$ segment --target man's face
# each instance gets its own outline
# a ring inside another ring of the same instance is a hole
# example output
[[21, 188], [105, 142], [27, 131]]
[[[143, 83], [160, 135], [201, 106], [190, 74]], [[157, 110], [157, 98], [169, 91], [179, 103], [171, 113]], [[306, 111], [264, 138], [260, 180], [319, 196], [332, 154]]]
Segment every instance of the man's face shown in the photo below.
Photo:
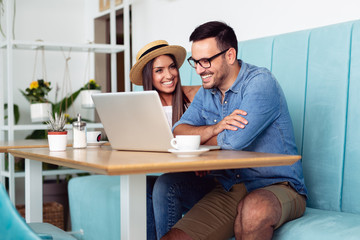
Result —
[[[214, 88], [216, 87], [221, 89], [221, 86], [225, 84], [226, 79], [229, 74], [229, 67], [224, 59], [224, 55], [227, 53], [224, 53], [210, 61], [211, 65], [209, 68], [205, 68], [198, 64], [196, 66], [196, 71], [200, 76], [202, 80], [203, 86], [206, 89]], [[192, 47], [192, 59], [198, 60], [206, 58], [210, 58], [215, 55], [221, 52], [217, 45], [215, 38], [208, 38], [203, 40], [193, 42]]]

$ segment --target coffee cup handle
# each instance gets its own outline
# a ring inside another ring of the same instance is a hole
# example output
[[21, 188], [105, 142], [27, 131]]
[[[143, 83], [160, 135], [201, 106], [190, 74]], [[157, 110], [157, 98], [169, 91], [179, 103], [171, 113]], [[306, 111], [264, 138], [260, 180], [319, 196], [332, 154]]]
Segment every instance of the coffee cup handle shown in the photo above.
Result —
[[177, 142], [176, 143], [176, 138], [173, 138], [173, 140], [172, 138], [170, 142], [172, 147], [176, 149], [178, 149]]
[[101, 141], [101, 133], [97, 135], [96, 141], [99, 142]]

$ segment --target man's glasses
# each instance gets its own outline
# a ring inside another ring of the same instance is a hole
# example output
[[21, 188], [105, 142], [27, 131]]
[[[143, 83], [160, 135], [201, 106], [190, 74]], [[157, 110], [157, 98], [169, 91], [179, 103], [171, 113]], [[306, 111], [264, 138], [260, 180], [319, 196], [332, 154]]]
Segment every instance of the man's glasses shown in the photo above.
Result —
[[190, 56], [187, 60], [192, 67], [195, 68], [196, 68], [197, 63], [198, 65], [199, 63], [201, 67], [206, 69], [211, 67], [211, 61], [215, 59], [217, 57], [227, 52], [230, 48], [227, 49], [209, 58], [202, 58], [198, 60], [196, 60], [191, 57]]

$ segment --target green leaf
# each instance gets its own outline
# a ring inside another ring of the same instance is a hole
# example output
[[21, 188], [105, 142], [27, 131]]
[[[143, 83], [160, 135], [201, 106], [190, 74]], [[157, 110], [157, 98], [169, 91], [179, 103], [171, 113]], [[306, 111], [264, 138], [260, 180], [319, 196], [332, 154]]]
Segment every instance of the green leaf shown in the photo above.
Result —
[[52, 103], [52, 109], [53, 113], [60, 113], [60, 108], [61, 110], [61, 112], [65, 112], [67, 106], [67, 110], [73, 104], [80, 93], [81, 89], [79, 89], [70, 96], [68, 97], [63, 98], [62, 100], [57, 103]]
[[[18, 105], [14, 104], [14, 108], [13, 106], [14, 112], [14, 116], [15, 124], [17, 124], [18, 123], [20, 118], [20, 114]], [[4, 110], [7, 110], [8, 106], [8, 105], [6, 102], [4, 105]], [[6, 119], [9, 117], [6, 115], [5, 114], [4, 119]]]
[[[31, 103], [30, 97], [29, 97], [27, 93], [26, 93], [20, 89], [19, 90], [27, 100]], [[31, 90], [27, 88], [26, 91]]]
[[26, 137], [25, 139], [45, 139], [47, 138], [47, 134], [46, 130], [34, 130], [31, 134]]
[[14, 104], [14, 115], [15, 123], [16, 125], [19, 121], [20, 117], [20, 113], [18, 105]]

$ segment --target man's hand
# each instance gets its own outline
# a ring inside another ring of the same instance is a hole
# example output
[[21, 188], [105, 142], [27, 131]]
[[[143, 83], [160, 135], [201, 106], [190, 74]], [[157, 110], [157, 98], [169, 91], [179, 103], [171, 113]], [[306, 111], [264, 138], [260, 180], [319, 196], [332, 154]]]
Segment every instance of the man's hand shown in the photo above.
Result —
[[243, 129], [248, 122], [243, 116], [247, 116], [247, 112], [239, 109], [236, 109], [229, 115], [225, 117], [225, 118], [215, 125], [195, 126], [190, 125], [186, 124], [181, 124], [176, 127], [173, 132], [175, 136], [178, 135], [201, 135], [201, 144], [217, 145], [216, 137], [221, 132], [226, 129], [230, 130], [235, 131], [239, 128]]
[[247, 112], [244, 111], [239, 109], [235, 109], [231, 114], [227, 116], [221, 121], [218, 124], [214, 125], [213, 133], [214, 135], [218, 135], [220, 133], [225, 129], [235, 131], [239, 128], [243, 129], [248, 122], [244, 117], [241, 116], [247, 116]]

